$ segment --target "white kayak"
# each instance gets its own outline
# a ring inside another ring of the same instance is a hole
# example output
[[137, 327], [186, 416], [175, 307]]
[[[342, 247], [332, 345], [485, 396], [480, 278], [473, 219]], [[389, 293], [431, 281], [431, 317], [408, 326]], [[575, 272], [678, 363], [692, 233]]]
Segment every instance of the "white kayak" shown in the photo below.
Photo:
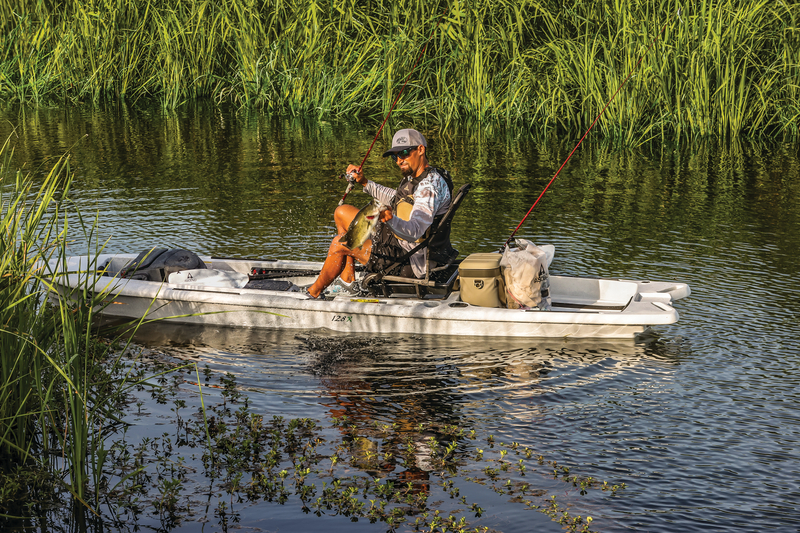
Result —
[[691, 294], [686, 283], [642, 281], [550, 275], [551, 310], [493, 308], [476, 306], [462, 301], [458, 289], [438, 298], [397, 295], [386, 297], [340, 295], [327, 300], [309, 299], [297, 290], [273, 290], [269, 287], [251, 288], [219, 280], [226, 277], [240, 279], [254, 271], [275, 273], [272, 281], [284, 281], [293, 287], [311, 284], [322, 262], [215, 258], [199, 256], [207, 268], [216, 275], [203, 279], [186, 275], [170, 276], [174, 283], [122, 278], [120, 274], [137, 254], [105, 254], [94, 256], [67, 257], [66, 263], [52, 264], [53, 276], [59, 291], [76, 299], [85, 288], [102, 295], [106, 304], [101, 313], [107, 317], [134, 319], [162, 319], [172, 322], [248, 328], [325, 329], [351, 333], [446, 335], [485, 337], [578, 338], [631, 338], [650, 327], [671, 324], [679, 319], [672, 302]]

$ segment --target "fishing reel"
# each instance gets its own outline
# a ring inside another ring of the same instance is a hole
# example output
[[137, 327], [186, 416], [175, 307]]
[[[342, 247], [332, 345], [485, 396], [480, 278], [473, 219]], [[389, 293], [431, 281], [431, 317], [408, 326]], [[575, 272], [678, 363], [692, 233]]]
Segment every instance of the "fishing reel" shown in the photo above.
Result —
[[351, 172], [348, 172], [340, 174], [337, 177], [340, 179], [344, 179], [348, 181], [348, 183], [353, 184], [357, 183], [355, 179], [355, 174]]
[[388, 298], [391, 294], [391, 290], [382, 282], [383, 274], [375, 273], [367, 273], [362, 279], [360, 283], [361, 288], [372, 296], [383, 296]]
[[339, 174], [339, 178], [345, 178], [348, 182], [346, 190], [343, 197], [340, 200], [338, 205], [340, 206], [344, 204], [345, 199], [352, 190], [357, 183], [355, 179], [355, 172], [347, 172], [340, 175]]

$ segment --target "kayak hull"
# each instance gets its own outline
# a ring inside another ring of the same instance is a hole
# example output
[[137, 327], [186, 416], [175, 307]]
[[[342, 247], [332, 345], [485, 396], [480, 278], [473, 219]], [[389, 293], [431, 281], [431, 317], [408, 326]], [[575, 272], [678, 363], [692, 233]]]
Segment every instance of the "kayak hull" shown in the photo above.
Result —
[[[458, 290], [441, 299], [421, 299], [403, 296], [386, 298], [338, 296], [330, 300], [307, 299], [301, 292], [165, 283], [122, 278], [101, 274], [103, 267], [112, 273], [135, 256], [128, 254], [69, 257], [65, 264], [51, 265], [56, 286], [60, 293], [76, 298], [87, 291], [100, 296], [103, 303], [102, 314], [106, 317], [153, 320], [231, 327], [293, 329], [323, 329], [351, 333], [473, 336], [477, 337], [586, 338], [630, 338], [652, 326], [671, 324], [678, 320], [678, 313], [672, 306], [672, 301], [690, 295], [687, 284], [660, 282], [551, 276], [552, 311], [477, 307], [462, 301]], [[247, 273], [252, 268], [318, 270], [322, 263], [299, 261], [268, 261], [201, 258], [211, 268]], [[299, 285], [311, 283], [314, 277], [287, 278]]]

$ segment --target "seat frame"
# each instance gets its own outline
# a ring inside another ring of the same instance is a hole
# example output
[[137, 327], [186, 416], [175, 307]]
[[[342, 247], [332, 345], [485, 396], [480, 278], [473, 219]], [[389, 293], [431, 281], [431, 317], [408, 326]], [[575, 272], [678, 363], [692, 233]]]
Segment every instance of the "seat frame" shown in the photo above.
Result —
[[[403, 255], [397, 261], [381, 272], [375, 273], [367, 273], [361, 281], [362, 288], [368, 290], [371, 295], [376, 296], [380, 293], [385, 297], [389, 297], [396, 293], [414, 294], [419, 298], [443, 299], [448, 297], [452, 291], [458, 278], [458, 254], [445, 264], [432, 267], [432, 262], [429, 253], [426, 266], [426, 273], [424, 278], [407, 277], [388, 274], [400, 266], [415, 253], [428, 246], [431, 240], [444, 228], [448, 227], [472, 185], [468, 183], [461, 186], [454, 195], [448, 210], [435, 226], [433, 225], [427, 230], [423, 239], [414, 248]], [[431, 275], [440, 272], [444, 273], [443, 281], [431, 280]]]

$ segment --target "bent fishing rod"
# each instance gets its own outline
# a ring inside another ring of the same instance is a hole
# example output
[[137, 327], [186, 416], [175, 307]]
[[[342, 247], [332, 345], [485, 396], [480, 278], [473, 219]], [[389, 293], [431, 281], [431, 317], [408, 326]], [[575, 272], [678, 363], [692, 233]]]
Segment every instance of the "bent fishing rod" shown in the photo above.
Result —
[[[445, 13], [444, 11], [437, 20], [437, 23], [419, 54], [395, 99], [391, 105], [387, 114], [377, 131], [375, 136], [362, 161], [358, 168], [357, 173], [361, 173], [362, 168], [368, 157], [384, 126], [388, 120], [395, 106], [399, 100], [409, 80], [421, 58], [423, 57], [428, 45], [436, 31], [438, 27], [442, 17]], [[349, 173], [343, 176], [348, 180], [348, 185], [345, 192], [338, 205], [341, 206], [354, 187], [356, 182]]]
[[519, 229], [542, 198], [550, 186], [555, 180], [561, 171], [598, 121], [602, 115], [639, 66], [645, 56], [653, 47], [656, 42], [661, 36], [669, 23], [676, 17], [680, 18], [680, 8], [662, 27], [661, 30], [652, 41], [647, 49], [639, 58], [636, 64], [619, 86], [572, 150], [538, 197], [504, 244], [503, 249], [510, 243]]

